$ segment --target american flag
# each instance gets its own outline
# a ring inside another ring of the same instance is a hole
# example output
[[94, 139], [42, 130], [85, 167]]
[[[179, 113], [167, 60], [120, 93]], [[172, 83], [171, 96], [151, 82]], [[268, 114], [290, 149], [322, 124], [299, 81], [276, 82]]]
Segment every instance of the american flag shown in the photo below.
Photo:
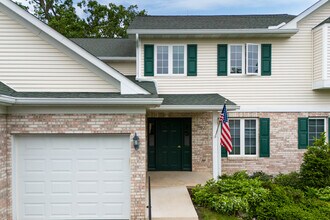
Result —
[[231, 152], [233, 147], [232, 146], [232, 141], [230, 132], [230, 128], [228, 118], [226, 106], [226, 104], [225, 103], [219, 119], [221, 124], [221, 133], [220, 142], [221, 146], [225, 147], [225, 148], [229, 153]]

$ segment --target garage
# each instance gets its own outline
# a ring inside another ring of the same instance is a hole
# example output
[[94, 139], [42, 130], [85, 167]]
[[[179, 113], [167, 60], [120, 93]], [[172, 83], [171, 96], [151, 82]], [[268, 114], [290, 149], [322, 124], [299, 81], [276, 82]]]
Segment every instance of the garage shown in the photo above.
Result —
[[26, 220], [75, 219], [130, 219], [130, 167], [129, 163], [130, 153], [130, 142], [129, 135], [21, 135], [14, 137], [13, 160], [13, 207], [14, 219]]

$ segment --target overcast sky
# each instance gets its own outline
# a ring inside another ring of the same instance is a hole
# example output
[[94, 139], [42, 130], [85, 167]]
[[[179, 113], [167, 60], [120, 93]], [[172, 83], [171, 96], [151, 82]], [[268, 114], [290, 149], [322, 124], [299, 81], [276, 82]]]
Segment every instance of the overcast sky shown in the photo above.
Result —
[[[105, 4], [112, 2], [118, 4], [122, 4], [126, 6], [133, 4], [138, 5], [139, 9], [146, 9], [149, 15], [211, 15], [234, 14], [268, 14], [272, 13], [283, 14], [290, 14], [297, 15], [318, 1], [319, 0], [111, 0], [98, 0]], [[16, 0], [20, 2], [27, 2], [27, 0]]]

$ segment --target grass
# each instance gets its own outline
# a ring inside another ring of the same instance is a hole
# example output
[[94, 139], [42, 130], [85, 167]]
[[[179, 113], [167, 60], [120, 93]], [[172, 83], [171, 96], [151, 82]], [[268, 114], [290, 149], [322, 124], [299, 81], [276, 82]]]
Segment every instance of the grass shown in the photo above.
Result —
[[195, 205], [196, 210], [200, 220], [239, 220], [239, 218], [232, 216], [228, 216], [219, 214], [210, 210], [206, 208], [200, 207], [196, 207]]

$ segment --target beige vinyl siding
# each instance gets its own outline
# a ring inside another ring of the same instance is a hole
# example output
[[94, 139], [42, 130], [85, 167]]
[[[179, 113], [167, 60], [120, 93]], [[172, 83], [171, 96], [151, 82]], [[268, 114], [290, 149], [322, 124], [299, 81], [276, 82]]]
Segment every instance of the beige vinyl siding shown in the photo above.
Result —
[[327, 39], [325, 39], [327, 42], [327, 80], [330, 80], [330, 24], [326, 24], [327, 32]]
[[117, 70], [121, 73], [128, 76], [132, 76], [136, 75], [136, 63], [135, 61], [131, 62], [126, 62], [112, 61], [108, 61], [107, 64]]
[[43, 39], [37, 36], [16, 21], [0, 11], [0, 80], [8, 85], [18, 91], [43, 92], [118, 92], [119, 90], [75, 60], [57, 49]]
[[322, 49], [323, 43], [323, 29], [321, 28], [319, 28], [313, 31], [313, 70], [314, 74], [313, 75], [313, 79], [314, 81], [318, 81], [322, 80], [323, 70], [323, 47]]
[[[192, 77], [181, 76], [171, 77], [163, 76], [161, 77], [154, 77], [157, 81], [158, 89], [159, 93], [168, 93], [172, 94], [185, 93], [218, 93], [242, 106], [243, 105], [299, 105], [326, 104], [330, 103], [330, 91], [312, 91], [313, 75], [313, 70], [312, 29], [321, 22], [330, 16], [330, 4], [328, 3], [299, 23], [300, 32], [290, 38], [280, 39], [262, 39], [258, 38], [254, 39], [170, 39], [144, 39], [141, 44], [155, 44], [159, 43], [180, 44], [198, 44], [198, 77]], [[272, 44], [272, 74], [270, 77], [253, 76], [237, 76], [217, 77], [217, 44], [229, 44], [231, 43], [268, 43]], [[142, 50], [141, 72], [143, 75], [144, 69], [143, 52]]]

